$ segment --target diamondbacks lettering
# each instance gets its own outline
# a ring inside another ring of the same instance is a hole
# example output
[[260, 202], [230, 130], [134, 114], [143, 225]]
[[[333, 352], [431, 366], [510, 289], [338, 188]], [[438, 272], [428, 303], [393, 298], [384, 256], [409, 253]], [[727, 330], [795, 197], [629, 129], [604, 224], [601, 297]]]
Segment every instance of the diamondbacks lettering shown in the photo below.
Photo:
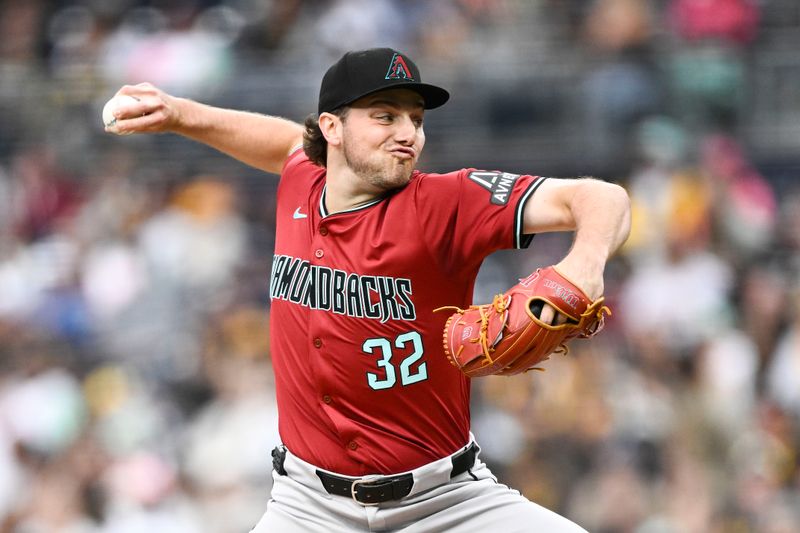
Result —
[[411, 321], [416, 319], [416, 311], [411, 297], [413, 293], [411, 279], [382, 276], [366, 276], [318, 265], [312, 265], [309, 261], [284, 255], [274, 256], [270, 281], [270, 296], [273, 300], [277, 299], [291, 302], [312, 309], [326, 311], [354, 317], [378, 320], [383, 323], [389, 320], [402, 320]]

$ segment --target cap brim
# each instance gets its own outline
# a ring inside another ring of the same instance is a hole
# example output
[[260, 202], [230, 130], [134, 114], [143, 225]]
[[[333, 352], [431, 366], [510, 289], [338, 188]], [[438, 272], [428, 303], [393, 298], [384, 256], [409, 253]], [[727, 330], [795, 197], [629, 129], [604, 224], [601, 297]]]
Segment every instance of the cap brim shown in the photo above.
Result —
[[378, 92], [394, 89], [408, 89], [418, 93], [423, 99], [425, 109], [432, 109], [437, 108], [445, 104], [449, 99], [450, 95], [448, 91], [438, 86], [420, 82], [401, 82], [368, 91], [349, 100], [336, 105], [335, 108], [350, 104], [362, 98]]
[[450, 95], [448, 91], [440, 87], [434, 85], [423, 83], [400, 83], [389, 88], [404, 88], [409, 89], [418, 93], [422, 96], [425, 103], [425, 109], [432, 109], [437, 108], [445, 104], [449, 99]]

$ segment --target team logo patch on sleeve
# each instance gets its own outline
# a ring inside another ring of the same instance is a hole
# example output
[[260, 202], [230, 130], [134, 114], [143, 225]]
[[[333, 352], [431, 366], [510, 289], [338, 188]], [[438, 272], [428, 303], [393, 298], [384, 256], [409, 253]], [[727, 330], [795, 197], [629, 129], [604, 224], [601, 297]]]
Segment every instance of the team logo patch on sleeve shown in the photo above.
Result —
[[495, 205], [507, 205], [515, 182], [521, 176], [504, 172], [473, 171], [468, 176], [469, 179], [484, 188], [490, 192], [490, 202]]

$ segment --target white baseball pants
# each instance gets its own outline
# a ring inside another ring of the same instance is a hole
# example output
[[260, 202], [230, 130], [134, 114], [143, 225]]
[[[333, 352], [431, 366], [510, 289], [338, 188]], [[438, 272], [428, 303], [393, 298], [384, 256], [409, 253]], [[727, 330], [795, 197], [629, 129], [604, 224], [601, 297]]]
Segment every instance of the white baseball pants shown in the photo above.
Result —
[[564, 533], [587, 533], [584, 529], [563, 517], [526, 499], [517, 491], [499, 483], [486, 465], [477, 459], [471, 471], [450, 479], [451, 457], [446, 457], [423, 466], [413, 471], [414, 485], [409, 495], [399, 500], [366, 506], [346, 497], [327, 494], [316, 472], [317, 468], [287, 451], [284, 467], [288, 475], [280, 475], [273, 470], [274, 485], [266, 513], [250, 533], [348, 533], [353, 532], [454, 533], [521, 532]]

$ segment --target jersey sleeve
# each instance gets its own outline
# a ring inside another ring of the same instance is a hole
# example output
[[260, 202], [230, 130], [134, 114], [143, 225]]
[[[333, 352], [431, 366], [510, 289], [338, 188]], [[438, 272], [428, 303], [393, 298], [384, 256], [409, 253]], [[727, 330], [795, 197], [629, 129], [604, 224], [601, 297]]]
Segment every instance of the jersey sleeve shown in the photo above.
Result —
[[294, 150], [287, 158], [284, 162], [283, 167], [280, 174], [282, 179], [286, 176], [291, 174], [303, 168], [307, 167], [313, 170], [319, 170], [319, 167], [309, 160], [304, 151], [302, 145], [298, 145]]
[[500, 249], [527, 248], [534, 236], [523, 234], [523, 214], [525, 205], [545, 178], [528, 175], [517, 175], [504, 172], [463, 169], [449, 174], [422, 174], [417, 177], [415, 202], [418, 222], [434, 256], [447, 268], [472, 267], [480, 263], [486, 256]]

